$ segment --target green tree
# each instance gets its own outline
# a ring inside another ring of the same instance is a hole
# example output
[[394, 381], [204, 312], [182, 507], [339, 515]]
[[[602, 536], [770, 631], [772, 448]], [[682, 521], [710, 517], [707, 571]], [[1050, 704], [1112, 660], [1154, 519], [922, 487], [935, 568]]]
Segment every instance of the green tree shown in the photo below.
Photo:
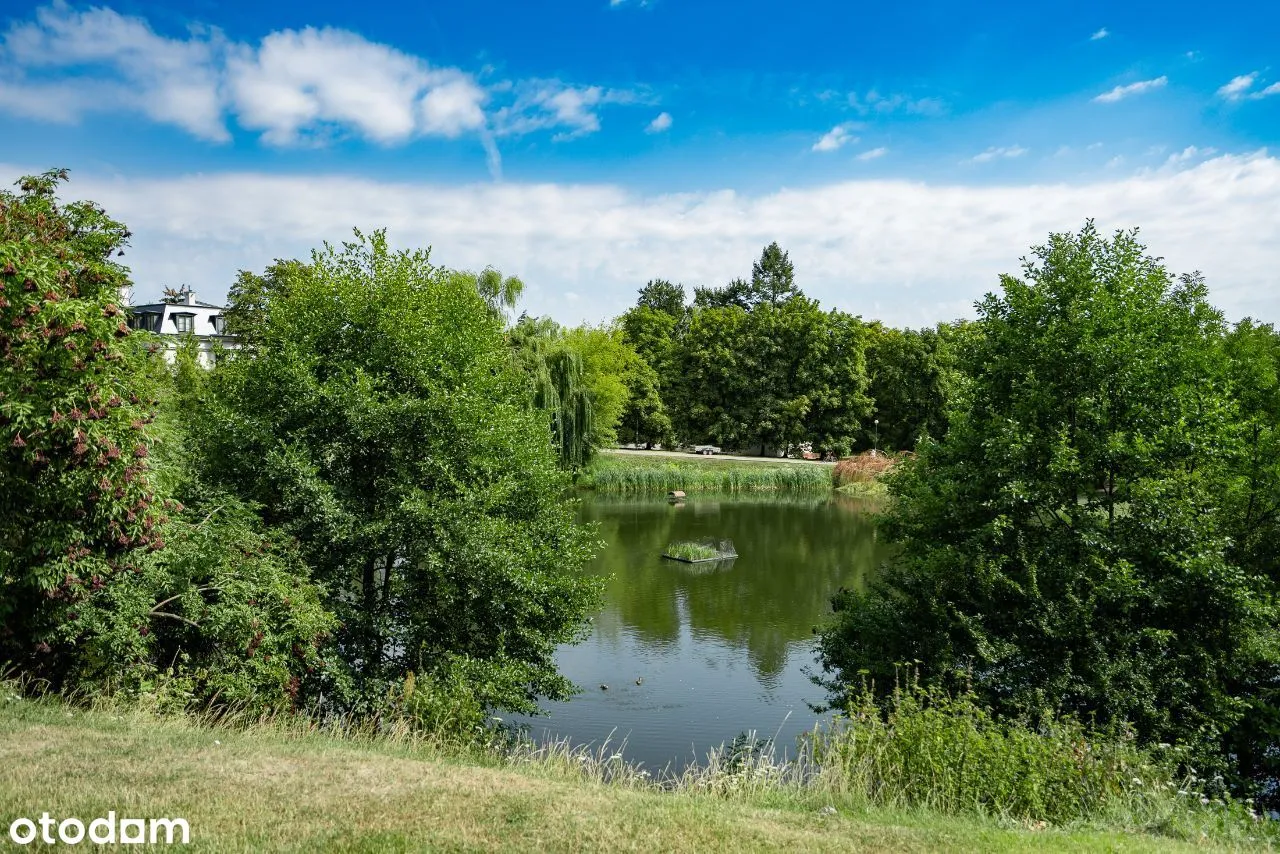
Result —
[[248, 271], [241, 270], [228, 292], [228, 304], [224, 312], [226, 334], [235, 338], [240, 347], [250, 350], [256, 346], [261, 330], [265, 327], [266, 313], [273, 299], [286, 297], [291, 282], [309, 275], [308, 265], [300, 261], [276, 259], [261, 275]]
[[563, 329], [549, 317], [535, 318], [522, 315], [508, 337], [513, 360], [529, 384], [529, 406], [549, 415], [552, 443], [562, 468], [574, 472], [586, 465], [594, 453], [597, 434], [595, 407], [581, 351], [567, 345]]
[[685, 293], [682, 285], [675, 284], [663, 279], [652, 279], [640, 290], [637, 306], [650, 309], [667, 315], [673, 318], [679, 319], [685, 311]]
[[[946, 374], [937, 352], [943, 341], [937, 331], [931, 329], [917, 330], [884, 327], [877, 322], [871, 325], [867, 360], [870, 377], [870, 393], [874, 401], [873, 417], [879, 420], [877, 432], [879, 448], [913, 450], [921, 436], [941, 437], [946, 431]], [[864, 424], [859, 437], [859, 446], [870, 447], [873, 441], [871, 430]]]
[[958, 359], [968, 379], [953, 405], [946, 437], [921, 444], [918, 457], [890, 481], [895, 500], [885, 527], [901, 551], [870, 592], [837, 595], [835, 619], [824, 631], [819, 649], [836, 704], [868, 673], [881, 688], [891, 685], [895, 663], [915, 660], [930, 680], [944, 681], [961, 671], [985, 701], [1004, 714], [1036, 713], [1047, 708], [1097, 717], [1100, 723], [1129, 721], [1145, 742], [1182, 742], [1191, 748], [1197, 770], [1227, 768], [1228, 745], [1250, 709], [1246, 675], [1275, 670], [1272, 583], [1231, 557], [1232, 514], [1223, 501], [1238, 447], [1220, 315], [1209, 306], [1200, 277], [1173, 279], [1129, 232], [1103, 239], [1089, 223], [1079, 234], [1054, 234], [1025, 261], [1023, 277], [1001, 276], [1001, 295], [990, 294], [978, 304], [980, 336], [970, 336]]
[[0, 192], [0, 421], [0, 659], [59, 681], [75, 659], [74, 633], [66, 631], [85, 599], [130, 567], [141, 550], [160, 547], [160, 509], [151, 484], [148, 458], [155, 399], [154, 373], [127, 326], [117, 295], [129, 285], [128, 271], [117, 262], [130, 233], [92, 202], [59, 203], [57, 191], [67, 172], [56, 171], [20, 179], [18, 193]]
[[707, 287], [697, 286], [694, 290], [694, 306], [700, 308], [724, 308], [737, 307], [748, 311], [754, 306], [754, 296], [750, 282], [737, 277], [724, 287]]
[[760, 259], [753, 263], [750, 291], [752, 306], [766, 303], [777, 305], [799, 294], [794, 279], [794, 269], [787, 252], [781, 249], [777, 242], [772, 242], [763, 249]]
[[555, 646], [578, 637], [597, 598], [596, 588], [575, 573], [592, 548], [588, 532], [575, 524], [548, 436], [547, 414], [529, 406], [528, 384], [514, 364], [498, 318], [471, 281], [431, 264], [426, 251], [391, 251], [381, 231], [314, 253], [303, 273], [270, 297], [252, 357], [228, 359], [216, 369], [194, 425], [210, 482], [260, 506], [264, 522], [294, 537], [342, 624], [335, 649], [359, 680], [360, 697], [374, 703], [410, 673], [447, 682], [464, 674], [485, 704], [530, 711], [537, 696], [565, 697], [573, 686], [555, 671]]
[[524, 282], [516, 276], [504, 276], [494, 268], [488, 267], [478, 274], [470, 273], [458, 273], [474, 287], [495, 315], [505, 321], [509, 313], [514, 310], [524, 290]]

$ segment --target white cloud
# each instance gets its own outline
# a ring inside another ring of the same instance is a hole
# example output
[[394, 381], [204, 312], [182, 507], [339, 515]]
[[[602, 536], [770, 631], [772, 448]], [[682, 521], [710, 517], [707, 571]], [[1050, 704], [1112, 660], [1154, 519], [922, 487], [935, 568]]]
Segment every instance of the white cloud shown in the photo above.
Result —
[[851, 123], [843, 123], [835, 126], [811, 146], [811, 151], [822, 152], [834, 152], [850, 142], [857, 142], [858, 138], [852, 135], [851, 131], [855, 126]]
[[1217, 90], [1217, 95], [1229, 101], [1238, 101], [1243, 99], [1257, 100], [1280, 93], [1280, 82], [1274, 83], [1258, 91], [1250, 91], [1259, 76], [1257, 71], [1237, 76]]
[[1170, 167], [1175, 167], [1186, 163], [1193, 160], [1203, 160], [1215, 154], [1217, 150], [1212, 147], [1200, 148], [1193, 145], [1185, 148], [1181, 151], [1170, 155], [1165, 162], [1165, 166]]
[[1118, 85], [1112, 89], [1093, 98], [1094, 102], [1109, 103], [1117, 102], [1129, 96], [1142, 94], [1155, 89], [1162, 88], [1169, 82], [1166, 76], [1156, 78], [1125, 85]]
[[423, 59], [342, 29], [311, 28], [270, 32], [257, 44], [231, 42], [218, 30], [192, 28], [183, 39], [158, 35], [146, 20], [99, 7], [80, 12], [57, 0], [26, 20], [10, 23], [0, 42], [0, 111], [46, 121], [72, 123], [92, 112], [134, 112], [211, 141], [229, 141], [228, 117], [273, 145], [322, 144], [336, 137], [355, 136], [383, 145], [400, 144], [425, 136], [452, 138], [472, 134], [480, 139], [495, 175], [500, 161], [487, 107], [500, 94], [510, 102], [496, 112], [505, 132], [558, 131], [563, 139], [599, 129], [597, 110], [602, 104], [634, 102], [639, 96], [595, 86], [577, 87], [555, 81], [500, 82], [486, 88], [473, 74], [455, 67], [435, 67]]
[[227, 65], [227, 86], [232, 106], [244, 128], [263, 131], [264, 141], [280, 145], [294, 144], [310, 134], [323, 133], [333, 127], [352, 128], [368, 139], [384, 144], [403, 142], [421, 133], [452, 137], [484, 127], [483, 103], [487, 95], [471, 76], [456, 69], [433, 69], [420, 59], [343, 30], [306, 28], [300, 31], [282, 31], [268, 35], [257, 49], [241, 47], [232, 53]]
[[[52, 121], [72, 122], [85, 112], [136, 111], [157, 122], [176, 125], [198, 137], [214, 141], [229, 140], [218, 90], [220, 55], [224, 40], [218, 31], [192, 32], [189, 39], [174, 39], [160, 36], [141, 18], [123, 16], [109, 9], [95, 8], [79, 13], [60, 1], [37, 10], [32, 21], [11, 23], [0, 46], [0, 107], [11, 113]], [[70, 81], [56, 72], [73, 66], [90, 73]]]
[[879, 158], [885, 155], [889, 150], [885, 147], [878, 147], [864, 152], [857, 155], [856, 159], [860, 161], [868, 161]]
[[1090, 40], [1100, 40], [1109, 36], [1110, 34], [1106, 27], [1102, 27], [1090, 36]]
[[1004, 158], [1016, 158], [1025, 155], [1029, 150], [1018, 145], [1003, 147], [990, 147], [984, 151], [970, 158], [967, 162], [978, 163], [982, 163]]
[[665, 132], [672, 126], [673, 122], [672, 116], [667, 112], [662, 112], [652, 120], [646, 127], [646, 133], [652, 134]]
[[1257, 77], [1257, 71], [1237, 76], [1217, 90], [1217, 95], [1228, 100], [1239, 100], [1251, 88]]
[[[74, 174], [68, 193], [97, 200], [135, 232], [128, 256], [141, 297], [158, 295], [162, 286], [186, 281], [210, 299], [221, 299], [238, 269], [261, 269], [276, 257], [301, 257], [323, 240], [345, 240], [353, 227], [387, 227], [396, 246], [433, 246], [435, 262], [475, 270], [491, 264], [529, 284], [524, 308], [572, 322], [613, 317], [633, 301], [636, 287], [656, 275], [696, 284], [720, 284], [744, 273], [763, 245], [775, 239], [790, 251], [801, 287], [825, 304], [872, 316], [897, 324], [920, 325], [971, 313], [972, 301], [996, 286], [997, 273], [1019, 271], [1018, 258], [1053, 231], [1074, 230], [1092, 216], [1103, 231], [1141, 225], [1144, 242], [1175, 271], [1203, 270], [1215, 302], [1230, 315], [1280, 319], [1280, 295], [1273, 272], [1280, 267], [1280, 243], [1274, 240], [1280, 203], [1280, 160], [1261, 151], [1251, 156], [1222, 155], [1186, 168], [1067, 184], [973, 186], [902, 180], [860, 180], [751, 196], [730, 191], [644, 195], [609, 185], [495, 184], [452, 186], [319, 175], [211, 174], [135, 180]], [[0, 166], [0, 173], [15, 176], [29, 170]], [[582, 295], [571, 307], [564, 293]]]
[[639, 94], [624, 90], [613, 90], [598, 86], [575, 87], [558, 80], [530, 80], [515, 85], [516, 97], [514, 103], [497, 111], [493, 118], [495, 133], [501, 136], [521, 135], [545, 129], [561, 129], [554, 139], [561, 140], [572, 139], [598, 131], [601, 127], [598, 109], [603, 105], [635, 103], [643, 100]]

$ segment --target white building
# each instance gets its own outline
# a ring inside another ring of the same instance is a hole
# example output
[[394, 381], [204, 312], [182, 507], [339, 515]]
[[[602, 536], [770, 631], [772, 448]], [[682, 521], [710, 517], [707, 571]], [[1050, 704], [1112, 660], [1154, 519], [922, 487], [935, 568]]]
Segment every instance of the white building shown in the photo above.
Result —
[[151, 332], [172, 340], [166, 341], [166, 357], [171, 363], [174, 359], [177, 342], [184, 334], [193, 336], [198, 346], [198, 361], [205, 368], [213, 367], [218, 351], [236, 349], [235, 339], [225, 334], [224, 307], [198, 301], [191, 289], [184, 287], [177, 292], [177, 300], [173, 302], [161, 302], [127, 307], [129, 318], [128, 323], [131, 328]]

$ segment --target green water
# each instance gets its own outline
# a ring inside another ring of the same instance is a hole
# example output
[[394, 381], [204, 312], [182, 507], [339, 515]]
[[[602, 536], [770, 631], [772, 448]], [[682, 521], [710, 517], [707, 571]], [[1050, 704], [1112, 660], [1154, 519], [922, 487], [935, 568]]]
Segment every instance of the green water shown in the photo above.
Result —
[[[607, 545], [585, 572], [608, 579], [605, 604], [587, 641], [558, 651], [561, 670], [586, 690], [566, 703], [545, 704], [550, 716], [529, 721], [533, 735], [567, 737], [578, 743], [626, 742], [625, 756], [653, 769], [686, 764], [742, 732], [754, 731], [786, 748], [818, 719], [805, 703], [821, 701], [823, 692], [805, 674], [813, 665], [813, 628], [830, 612], [830, 595], [842, 586], [860, 587], [888, 553], [877, 537], [872, 509], [864, 502], [833, 496], [791, 499], [696, 496], [679, 506], [661, 500], [585, 498], [580, 517], [595, 523]], [[661, 559], [661, 552], [674, 540], [732, 540], [740, 557], [727, 564], [688, 565]]]

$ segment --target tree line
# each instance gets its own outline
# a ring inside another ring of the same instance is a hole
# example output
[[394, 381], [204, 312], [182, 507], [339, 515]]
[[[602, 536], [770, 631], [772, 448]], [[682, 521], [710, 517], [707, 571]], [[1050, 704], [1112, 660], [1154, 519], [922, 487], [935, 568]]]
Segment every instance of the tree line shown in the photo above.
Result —
[[694, 287], [691, 301], [683, 286], [655, 278], [639, 289], [637, 303], [609, 324], [564, 330], [551, 319], [521, 315], [510, 330], [509, 340], [536, 386], [536, 399], [553, 412], [561, 461], [571, 469], [585, 464], [597, 449], [619, 442], [646, 447], [711, 444], [746, 453], [774, 456], [796, 452], [802, 445], [823, 456], [841, 456], [875, 447], [910, 450], [922, 436], [944, 432], [946, 400], [955, 375], [951, 352], [969, 325], [962, 320], [923, 330], [897, 329], [835, 309], [826, 310], [799, 289], [788, 253], [772, 242], [753, 265], [751, 279], [736, 279], [721, 287]]

